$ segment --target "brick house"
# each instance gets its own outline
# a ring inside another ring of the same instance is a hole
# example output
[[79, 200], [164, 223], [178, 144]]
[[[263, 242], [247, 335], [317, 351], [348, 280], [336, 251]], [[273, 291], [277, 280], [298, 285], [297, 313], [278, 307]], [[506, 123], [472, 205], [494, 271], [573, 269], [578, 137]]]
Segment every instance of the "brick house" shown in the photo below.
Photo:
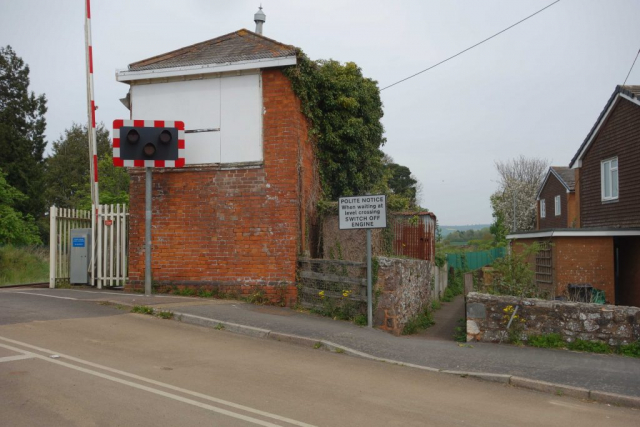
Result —
[[[117, 80], [130, 86], [127, 98], [131, 119], [162, 120], [183, 120], [186, 128], [186, 167], [179, 169], [153, 169], [153, 209], [152, 244], [154, 285], [210, 286], [225, 292], [247, 294], [256, 286], [287, 304], [296, 298], [295, 276], [297, 256], [308, 251], [308, 224], [314, 213], [318, 184], [313, 145], [309, 138], [307, 121], [301, 112], [300, 103], [282, 69], [297, 64], [296, 48], [243, 29], [210, 40], [130, 64], [127, 69], [117, 72]], [[144, 282], [144, 170], [130, 168], [130, 231], [129, 288], [140, 288]]]
[[577, 211], [576, 210], [575, 187], [575, 172], [572, 168], [564, 167], [552, 166], [547, 173], [536, 196], [537, 207], [536, 211], [537, 215], [536, 221], [537, 229], [562, 228], [568, 228], [575, 227]]
[[534, 260], [537, 284], [557, 295], [563, 295], [569, 285], [589, 285], [604, 292], [606, 301], [621, 305], [640, 306], [640, 86], [617, 86], [591, 130], [571, 161], [569, 167], [551, 167], [537, 195], [537, 231], [514, 233], [508, 236], [511, 241], [526, 244], [533, 240], [541, 242], [544, 248]]

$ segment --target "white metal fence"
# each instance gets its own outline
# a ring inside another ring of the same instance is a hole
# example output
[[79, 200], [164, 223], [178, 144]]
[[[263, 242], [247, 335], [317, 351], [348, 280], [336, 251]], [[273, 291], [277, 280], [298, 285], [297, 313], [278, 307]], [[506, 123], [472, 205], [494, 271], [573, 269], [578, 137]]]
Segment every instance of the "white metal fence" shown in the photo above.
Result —
[[[106, 286], [123, 286], [128, 277], [128, 212], [125, 204], [117, 205], [101, 205], [89, 211], [57, 208], [53, 205], [50, 209], [50, 274], [49, 285], [52, 289], [61, 283], [69, 283], [70, 275], [71, 230], [78, 228], [92, 228], [92, 258], [90, 263], [93, 267], [90, 272], [90, 284], [99, 288]], [[98, 213], [92, 218], [91, 211]]]

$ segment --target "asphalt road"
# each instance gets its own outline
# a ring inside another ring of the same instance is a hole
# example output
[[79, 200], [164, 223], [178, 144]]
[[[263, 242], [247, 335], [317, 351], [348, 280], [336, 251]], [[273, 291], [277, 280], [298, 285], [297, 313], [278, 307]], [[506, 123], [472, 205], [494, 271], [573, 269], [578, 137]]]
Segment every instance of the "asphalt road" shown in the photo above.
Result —
[[6, 290], [0, 292], [0, 424], [8, 426], [273, 426], [540, 426], [628, 426], [637, 424], [639, 411], [524, 390], [502, 385], [422, 371], [274, 341], [235, 335], [225, 331], [198, 327], [128, 312], [96, 303]]

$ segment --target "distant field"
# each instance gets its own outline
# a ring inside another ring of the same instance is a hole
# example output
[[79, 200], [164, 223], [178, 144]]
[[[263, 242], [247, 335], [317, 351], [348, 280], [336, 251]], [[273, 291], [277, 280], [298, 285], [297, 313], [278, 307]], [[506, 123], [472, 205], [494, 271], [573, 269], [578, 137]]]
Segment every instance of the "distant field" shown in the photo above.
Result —
[[0, 247], [0, 287], [10, 285], [31, 283], [44, 282], [48, 281], [49, 269], [48, 248], [44, 247], [15, 247], [9, 245]]
[[480, 230], [487, 227], [490, 227], [491, 224], [475, 224], [471, 225], [452, 226], [444, 225], [440, 225], [441, 232], [443, 237], [445, 237], [453, 232], [457, 231], [476, 230]]

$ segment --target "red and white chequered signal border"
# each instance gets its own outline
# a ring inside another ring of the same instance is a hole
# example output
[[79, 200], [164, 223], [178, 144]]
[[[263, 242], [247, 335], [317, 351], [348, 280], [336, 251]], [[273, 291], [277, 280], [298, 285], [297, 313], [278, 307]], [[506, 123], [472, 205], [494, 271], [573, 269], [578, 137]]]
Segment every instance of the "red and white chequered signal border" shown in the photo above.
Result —
[[[174, 167], [178, 168], [185, 166], [185, 138], [184, 123], [181, 121], [165, 121], [143, 120], [125, 120], [119, 119], [113, 121], [113, 164], [117, 167]], [[174, 160], [128, 160], [120, 158], [120, 128], [124, 126], [133, 127], [174, 127], [178, 129], [178, 159]]]

